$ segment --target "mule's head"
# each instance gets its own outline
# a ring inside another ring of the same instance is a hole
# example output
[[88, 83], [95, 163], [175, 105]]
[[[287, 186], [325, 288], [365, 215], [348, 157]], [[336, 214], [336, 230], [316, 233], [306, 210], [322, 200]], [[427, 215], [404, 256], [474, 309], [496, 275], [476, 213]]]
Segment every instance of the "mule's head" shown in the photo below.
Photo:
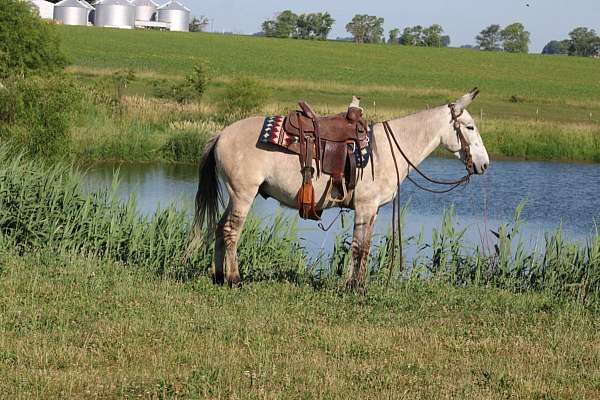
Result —
[[[474, 89], [450, 105], [448, 109], [449, 121], [447, 132], [444, 130], [441, 140], [444, 147], [453, 153], [467, 165], [470, 156], [473, 166], [473, 172], [477, 174], [483, 174], [489, 166], [490, 162], [489, 156], [485, 147], [478, 129], [473, 118], [466, 109], [479, 94], [479, 90]], [[463, 143], [457, 128], [459, 129], [467, 143]], [[465, 150], [465, 145], [468, 146], [468, 151]]]

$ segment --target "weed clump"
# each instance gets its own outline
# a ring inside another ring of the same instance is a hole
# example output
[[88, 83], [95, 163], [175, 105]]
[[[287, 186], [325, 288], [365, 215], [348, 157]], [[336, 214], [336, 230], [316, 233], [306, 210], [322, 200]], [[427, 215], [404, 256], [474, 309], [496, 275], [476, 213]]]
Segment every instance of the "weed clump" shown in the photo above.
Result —
[[43, 71], [53, 71], [61, 69], [67, 64], [67, 60], [61, 50], [59, 37], [54, 27], [41, 20], [34, 10], [30, 3], [16, 0], [2, 0], [0, 4], [0, 51], [0, 79], [5, 79], [11, 76], [23, 77]]
[[0, 89], [0, 139], [16, 152], [21, 152], [31, 157], [40, 157], [50, 159], [59, 158], [67, 154], [70, 143], [69, 129], [74, 115], [81, 111], [81, 104], [82, 92], [72, 80], [60, 75], [49, 78], [44, 78], [33, 76], [25, 79], [15, 78], [4, 82], [4, 87]]
[[219, 111], [222, 116], [227, 116], [232, 120], [247, 117], [254, 113], [259, 111], [265, 105], [269, 98], [270, 93], [266, 86], [256, 79], [249, 77], [238, 77], [229, 83], [226, 88], [223, 98], [219, 106]]
[[207, 141], [208, 136], [195, 131], [182, 131], [184, 132], [179, 132], [168, 138], [166, 142], [161, 148], [161, 153], [164, 159], [171, 161], [182, 162], [197, 162], [200, 158], [203, 149]]
[[209, 80], [207, 66], [203, 63], [198, 63], [193, 68], [192, 72], [182, 81], [172, 81], [164, 79], [154, 80], [152, 83], [152, 92], [153, 96], [158, 98], [174, 100], [179, 103], [188, 103], [200, 101], [207, 88]]

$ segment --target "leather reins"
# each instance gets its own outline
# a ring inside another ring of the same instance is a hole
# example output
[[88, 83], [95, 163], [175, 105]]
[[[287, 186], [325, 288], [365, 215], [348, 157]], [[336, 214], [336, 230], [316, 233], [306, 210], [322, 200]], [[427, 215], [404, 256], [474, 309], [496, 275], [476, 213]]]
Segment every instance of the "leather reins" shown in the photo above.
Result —
[[[470, 144], [463, 133], [458, 118], [462, 115], [462, 111], [457, 114], [455, 103], [448, 104], [451, 112], [451, 122], [461, 144], [461, 150], [464, 154], [467, 173], [464, 177], [456, 180], [438, 180], [429, 177], [413, 164], [402, 149], [388, 121], [384, 121], [383, 125], [390, 147], [394, 164], [397, 180], [397, 194], [393, 206], [392, 233], [391, 260], [390, 268], [388, 274], [387, 285], [389, 285], [393, 272], [393, 267], [395, 264], [395, 255], [396, 243], [398, 243], [400, 262], [400, 272], [403, 272], [403, 248], [402, 244], [401, 215], [400, 188], [401, 179], [398, 164], [394, 150], [394, 147], [398, 150], [409, 166], [425, 179], [433, 184], [451, 186], [449, 189], [441, 190], [436, 190], [427, 188], [419, 184], [407, 174], [406, 178], [417, 187], [427, 192], [440, 194], [449, 192], [457, 188], [461, 185], [469, 182], [471, 176], [475, 173], [474, 166], [470, 149]], [[398, 242], [395, 240], [398, 235]]]

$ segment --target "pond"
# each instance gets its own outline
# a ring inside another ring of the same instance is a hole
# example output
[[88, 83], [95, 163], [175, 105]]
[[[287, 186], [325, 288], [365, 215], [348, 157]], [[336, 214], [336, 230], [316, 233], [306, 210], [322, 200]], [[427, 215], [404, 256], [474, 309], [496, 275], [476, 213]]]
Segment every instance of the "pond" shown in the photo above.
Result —
[[[561, 227], [568, 238], [583, 241], [596, 231], [596, 223], [600, 223], [600, 165], [519, 161], [494, 161], [486, 175], [473, 177], [471, 183], [448, 194], [431, 194], [418, 189], [408, 181], [403, 182], [401, 196], [404, 204], [408, 204], [404, 230], [405, 237], [422, 232], [426, 240], [431, 237], [432, 230], [440, 225], [444, 211], [452, 207], [455, 211], [455, 221], [459, 227], [466, 229], [465, 239], [473, 244], [488, 247], [493, 239], [490, 230], [497, 230], [500, 224], [512, 222], [515, 210], [521, 202], [526, 201], [522, 216], [525, 223], [523, 232], [530, 246], [543, 241], [543, 234]], [[133, 163], [111, 164], [104, 163], [91, 166], [86, 173], [86, 185], [89, 190], [110, 186], [113, 179], [113, 171], [119, 170], [120, 183], [118, 191], [120, 197], [125, 200], [135, 192], [140, 212], [151, 214], [159, 207], [166, 207], [173, 203], [191, 211], [197, 185], [197, 166], [191, 165], [156, 163]], [[310, 253], [329, 252], [336, 235], [344, 231], [351, 232], [351, 215], [343, 228], [339, 220], [328, 233], [320, 231], [314, 221], [299, 221], [299, 236]], [[435, 158], [429, 158], [422, 165], [422, 170], [433, 177], [451, 179], [464, 173], [464, 168], [458, 160]], [[252, 210], [267, 221], [279, 211], [292, 218], [298, 214], [295, 210], [281, 208], [274, 199], [264, 200], [259, 195]], [[389, 232], [392, 216], [391, 204], [381, 208], [376, 230], [379, 234]], [[324, 213], [324, 222], [327, 226], [339, 214], [335, 209]]]

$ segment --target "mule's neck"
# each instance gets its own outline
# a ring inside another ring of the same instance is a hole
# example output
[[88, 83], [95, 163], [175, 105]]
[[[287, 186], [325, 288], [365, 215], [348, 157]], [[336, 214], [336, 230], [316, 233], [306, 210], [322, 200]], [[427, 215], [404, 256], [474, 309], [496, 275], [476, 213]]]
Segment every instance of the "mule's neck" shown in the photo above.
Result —
[[[448, 106], [442, 106], [423, 111], [403, 117], [398, 119], [390, 120], [389, 124], [398, 143], [411, 162], [416, 166], [420, 164], [426, 158], [441, 144], [443, 135], [447, 133], [451, 116]], [[392, 149], [397, 155], [398, 160], [402, 158], [394, 144]], [[380, 143], [382, 139], [387, 143], [387, 138], [378, 138]]]

